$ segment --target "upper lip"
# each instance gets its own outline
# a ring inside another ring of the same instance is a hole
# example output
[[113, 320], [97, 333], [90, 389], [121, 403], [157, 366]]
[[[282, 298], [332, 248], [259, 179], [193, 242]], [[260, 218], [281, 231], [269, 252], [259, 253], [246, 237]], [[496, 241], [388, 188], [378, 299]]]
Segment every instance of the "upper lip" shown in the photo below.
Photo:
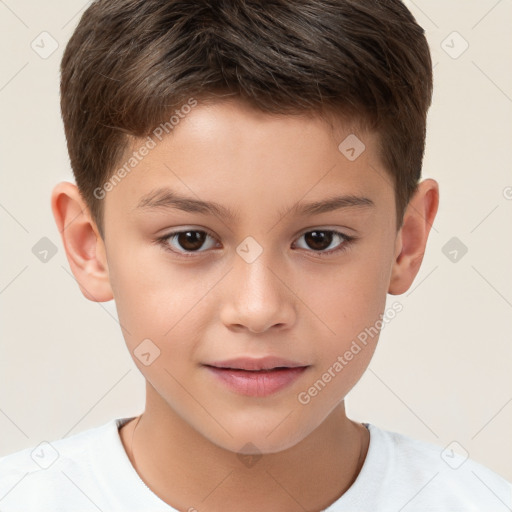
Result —
[[291, 368], [309, 366], [297, 362], [274, 356], [267, 356], [258, 358], [239, 357], [222, 361], [215, 361], [210, 363], [206, 363], [206, 366], [211, 366], [219, 368], [224, 368], [244, 370], [267, 370], [280, 367]]

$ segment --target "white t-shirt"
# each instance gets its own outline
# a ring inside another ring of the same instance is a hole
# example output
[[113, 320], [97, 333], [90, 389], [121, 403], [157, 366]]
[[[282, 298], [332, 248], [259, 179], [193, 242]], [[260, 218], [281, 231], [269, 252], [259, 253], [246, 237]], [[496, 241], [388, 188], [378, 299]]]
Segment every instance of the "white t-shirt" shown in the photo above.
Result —
[[[114, 512], [177, 512], [149, 489], [135, 471], [123, 447], [118, 429], [131, 418], [118, 418], [98, 427], [50, 443], [45, 442], [0, 458], [0, 512], [6, 512]], [[445, 449], [364, 423], [371, 433], [367, 456], [359, 475], [344, 495], [326, 510], [330, 512], [437, 512], [503, 512], [512, 510], [512, 485], [502, 477], [476, 462], [455, 453], [450, 446]]]

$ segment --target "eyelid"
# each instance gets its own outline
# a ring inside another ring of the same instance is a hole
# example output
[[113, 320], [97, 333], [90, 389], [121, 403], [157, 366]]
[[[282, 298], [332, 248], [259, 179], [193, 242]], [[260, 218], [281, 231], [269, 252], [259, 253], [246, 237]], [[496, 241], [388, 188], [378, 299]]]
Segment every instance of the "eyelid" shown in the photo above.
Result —
[[296, 237], [300, 237], [306, 233], [313, 231], [323, 231], [334, 232], [339, 234], [350, 239], [351, 237], [355, 238], [355, 235], [351, 235], [347, 232], [354, 232], [354, 229], [348, 228], [350, 227], [340, 226], [318, 225], [314, 225], [309, 227], [305, 228], [298, 232]]

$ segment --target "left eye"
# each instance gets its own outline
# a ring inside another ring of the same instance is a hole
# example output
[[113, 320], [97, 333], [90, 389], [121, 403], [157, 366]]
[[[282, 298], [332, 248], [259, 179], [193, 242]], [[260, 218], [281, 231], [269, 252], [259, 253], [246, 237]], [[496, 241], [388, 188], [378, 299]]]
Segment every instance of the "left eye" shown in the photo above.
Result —
[[[167, 250], [171, 252], [186, 256], [190, 256], [198, 252], [205, 252], [205, 250], [215, 247], [215, 237], [204, 230], [197, 230], [192, 229], [172, 232], [158, 239], [157, 242]], [[355, 238], [334, 230], [330, 230], [318, 229], [305, 232], [297, 240], [304, 238], [307, 245], [306, 249], [310, 248], [316, 253], [320, 255], [329, 254], [339, 251], [345, 250], [347, 247]], [[204, 250], [200, 250], [204, 245], [206, 238], [211, 238], [214, 242]], [[331, 247], [333, 243], [335, 247]]]
[[[355, 238], [333, 230], [325, 230], [321, 229], [319, 230], [312, 230], [302, 234], [298, 239], [304, 238], [306, 244], [316, 252], [320, 252], [320, 254], [327, 253], [331, 253], [342, 250], [345, 250], [347, 245]], [[341, 241], [337, 244], [335, 243], [335, 249], [326, 250], [337, 240]]]

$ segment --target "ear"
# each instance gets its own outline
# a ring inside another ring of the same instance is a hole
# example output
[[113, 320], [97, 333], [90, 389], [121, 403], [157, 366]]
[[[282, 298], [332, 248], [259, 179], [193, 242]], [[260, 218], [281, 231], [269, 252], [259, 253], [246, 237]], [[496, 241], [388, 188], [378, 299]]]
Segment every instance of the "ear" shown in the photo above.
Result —
[[60, 182], [53, 188], [51, 199], [51, 205], [54, 217], [61, 236], [69, 264], [83, 294], [87, 299], [97, 302], [105, 302], [113, 299], [113, 293], [110, 285], [105, 247], [96, 225], [76, 185], [69, 182]]
[[429, 233], [437, 212], [439, 201], [439, 185], [434, 179], [427, 179], [420, 183], [414, 195], [407, 206], [402, 226], [397, 235], [395, 250], [395, 261], [393, 265], [388, 293], [399, 296], [408, 290], [418, 272], [422, 262]]

